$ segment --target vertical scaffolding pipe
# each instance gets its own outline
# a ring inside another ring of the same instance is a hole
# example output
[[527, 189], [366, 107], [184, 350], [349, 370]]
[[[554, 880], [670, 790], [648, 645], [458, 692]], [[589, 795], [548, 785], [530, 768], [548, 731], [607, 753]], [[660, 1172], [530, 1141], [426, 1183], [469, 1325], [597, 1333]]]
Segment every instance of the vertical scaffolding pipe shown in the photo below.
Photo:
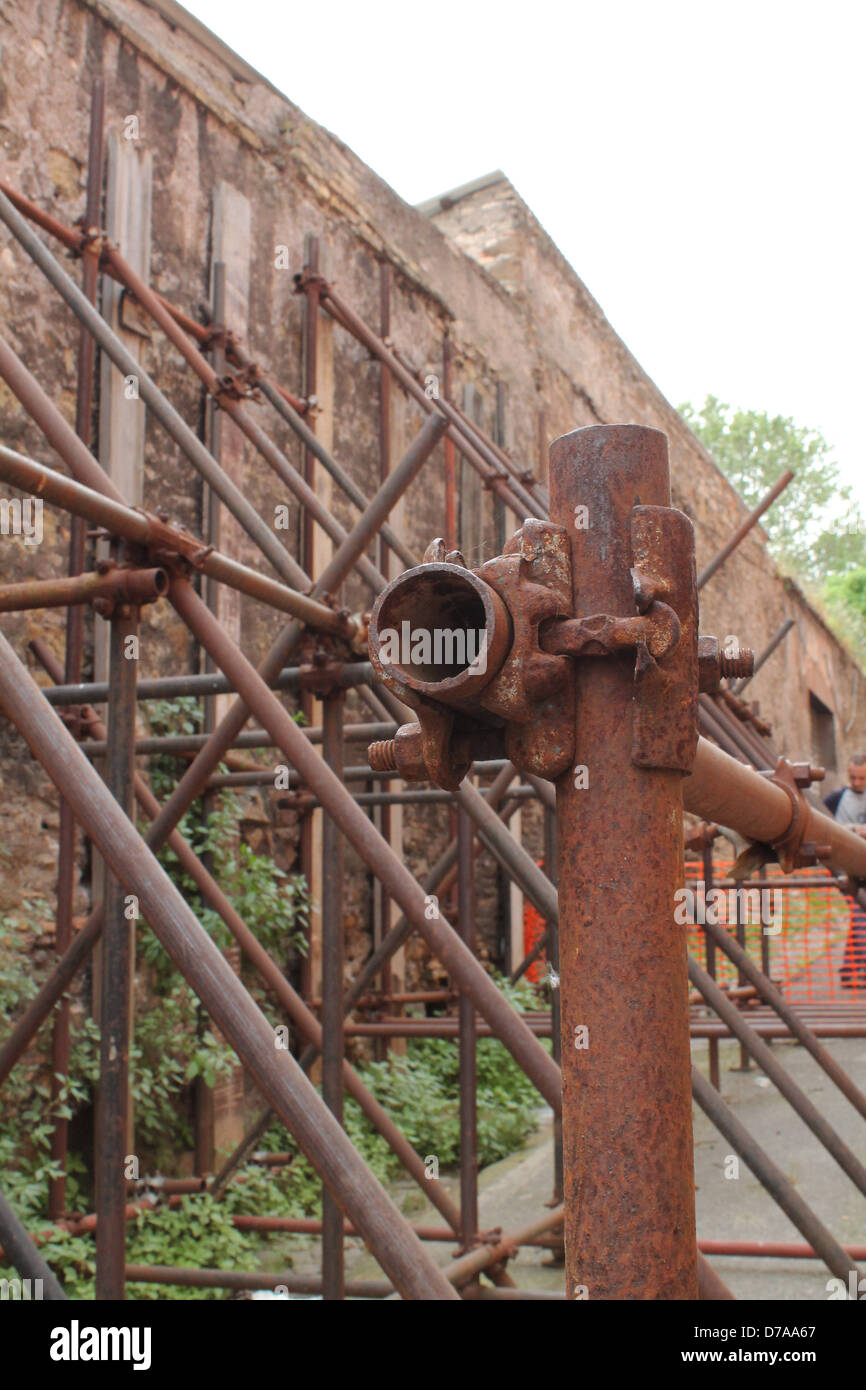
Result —
[[[343, 1124], [343, 1077], [344, 1057], [343, 1002], [344, 951], [343, 940], [343, 837], [332, 817], [324, 813], [322, 834], [322, 895], [321, 908], [322, 930], [322, 1098], [339, 1124]], [[345, 1296], [343, 1212], [325, 1186], [323, 1194], [322, 1263], [323, 1296], [325, 1300], [340, 1300]], [[343, 775], [342, 732], [345, 696], [341, 693], [329, 696], [323, 703], [323, 757], [339, 778]]]
[[[734, 896], [735, 930], [736, 940], [744, 951], [746, 947], [746, 926], [739, 888]], [[748, 1050], [741, 1040], [739, 1047], [740, 1055], [739, 1071], [746, 1072], [751, 1071], [751, 1058]], [[742, 987], [748, 982], [742, 970], [738, 965], [737, 972], [737, 986]]]
[[[459, 540], [458, 522], [457, 471], [455, 445], [451, 436], [446, 435], [444, 441], [445, 485], [445, 517], [444, 522], [446, 546], [449, 550], [457, 549]], [[452, 394], [452, 341], [446, 327], [442, 349], [442, 394], [445, 401], [450, 402]], [[458, 833], [457, 815], [453, 807], [448, 808], [448, 825], [449, 837], [453, 843], [457, 841]], [[446, 912], [451, 911], [456, 915], [458, 911], [459, 883], [458, 877], [455, 896], [446, 902]]]
[[[319, 292], [318, 284], [314, 279], [308, 287], [304, 301], [304, 393], [308, 401], [316, 396], [317, 382]], [[313, 553], [314, 519], [308, 511], [301, 510], [302, 542], [301, 562], [309, 574], [313, 573]], [[319, 271], [319, 243], [317, 237], [310, 235], [306, 238], [305, 257], [305, 268], [315, 276]], [[303, 474], [305, 482], [315, 489], [315, 454], [305, 446], [303, 461]], [[310, 424], [315, 428], [315, 412], [312, 412]]]
[[[498, 863], [496, 869], [496, 893], [498, 924], [498, 933], [503, 973], [508, 974], [511, 970], [514, 959], [514, 925], [512, 917], [512, 903], [513, 881], [510, 874]], [[506, 506], [499, 496], [492, 494], [491, 498], [494, 526], [494, 554], [502, 554], [506, 541]], [[505, 440], [505, 390], [502, 382], [496, 382], [495, 422], [494, 435], [496, 445], [503, 445]], [[514, 827], [516, 839], [520, 839], [521, 821], [518, 815]]]
[[[220, 538], [220, 499], [213, 489], [204, 484], [205, 502], [203, 521], [203, 536], [208, 545], [219, 548]], [[226, 313], [225, 268], [224, 261], [215, 261], [212, 268], [211, 317], [213, 325], [224, 326]], [[215, 399], [211, 397], [207, 400], [208, 423], [208, 442], [211, 453], [218, 461], [222, 456], [223, 415]], [[214, 340], [210, 360], [214, 370], [221, 378], [227, 369], [224, 343], [218, 337]], [[203, 581], [203, 596], [212, 613], [218, 611], [218, 586], [215, 578], [206, 576]], [[205, 699], [205, 727], [207, 732], [212, 732], [214, 724], [215, 696]], [[212, 660], [205, 654], [204, 670], [211, 673], [214, 669]]]
[[[495, 546], [495, 554], [501, 554], [507, 539], [506, 528], [506, 510], [505, 505], [501, 498], [494, 494], [493, 499]], [[504, 382], [496, 382], [495, 443], [500, 446], [504, 447], [506, 430], [505, 423], [505, 413], [506, 394]]]
[[[60, 1002], [55, 1019], [52, 1042], [52, 1113], [55, 1117], [51, 1143], [51, 1162], [61, 1171], [49, 1184], [48, 1215], [53, 1221], [63, 1214], [65, 1205], [68, 1120], [56, 1114], [69, 1068], [71, 1003], [65, 996]], [[59, 842], [55, 940], [58, 957], [63, 955], [71, 942], [75, 878], [76, 843], [75, 822], [68, 802], [61, 798], [59, 813]], [[92, 87], [85, 215], [86, 229], [100, 225], [104, 143], [104, 82], [100, 76]], [[92, 335], [81, 324], [78, 339], [75, 433], [89, 449], [96, 345]], [[73, 604], [67, 609], [65, 667], [65, 683], [76, 684], [81, 680], [84, 612], [81, 604]], [[84, 571], [87, 525], [83, 518], [71, 516], [68, 573], [73, 578]], [[82, 290], [91, 304], [96, 304], [99, 270], [99, 252], [89, 245], [82, 255]]]
[[771, 972], [770, 949], [770, 935], [765, 929], [765, 924], [763, 918], [763, 913], [761, 913], [761, 970], [768, 978]]
[[[705, 902], [712, 889], [714, 881], [713, 845], [705, 843], [702, 850], [704, 889]], [[710, 1082], [716, 1091], [720, 1091], [719, 1050], [718, 1038], [710, 1038], [708, 1042], [709, 1052], [709, 1068]], [[704, 935], [706, 955], [706, 970], [712, 979], [716, 980], [716, 945], [714, 939], [704, 926]]]
[[[319, 285], [313, 282], [304, 297], [303, 343], [304, 373], [303, 394], [308, 401], [315, 400], [317, 384]], [[313, 884], [313, 862], [314, 828], [313, 813], [309, 811], [301, 818], [299, 858], [301, 871], [307, 884]], [[301, 544], [301, 563], [308, 574], [314, 576], [313, 560], [314, 548], [314, 520], [308, 509], [300, 508]], [[301, 966], [301, 994], [309, 999], [314, 994], [313, 963], [313, 919], [310, 913], [308, 932], [308, 949]], [[319, 270], [319, 239], [309, 234], [305, 240], [305, 267], [315, 275]], [[315, 488], [315, 454], [306, 446], [303, 452], [303, 476], [306, 483]], [[307, 690], [302, 690], [300, 697], [300, 709], [307, 723], [312, 723], [313, 695]], [[315, 431], [315, 410], [309, 414], [310, 428]]]
[[[447, 548], [452, 549], [457, 548], [457, 508], [455, 444], [452, 438], [446, 434], [444, 442], [445, 464], [445, 537]], [[452, 387], [452, 343], [447, 331], [443, 341], [443, 368], [442, 393], [445, 400], [450, 402]]]
[[[566, 1273], [567, 1295], [593, 1299], [692, 1300], [698, 1297], [694, 1201], [688, 993], [685, 940], [673, 927], [674, 893], [682, 881], [682, 780], [679, 772], [635, 767], [632, 761], [633, 656], [584, 658], [576, 664], [576, 768], [587, 768], [588, 778], [568, 771], [556, 782], [559, 876]], [[670, 506], [667, 438], [659, 431], [638, 426], [591, 426], [560, 437], [550, 446], [551, 519], [566, 528], [571, 541], [574, 614], [634, 613], [630, 520], [635, 504]], [[578, 507], [588, 508], [588, 528], [577, 529]]]
[[[379, 369], [379, 485], [386, 483], [391, 469], [391, 374], [386, 364], [381, 363]], [[380, 333], [383, 340], [389, 341], [391, 333], [391, 296], [392, 274], [391, 267], [386, 261], [380, 265]], [[375, 901], [374, 948], [378, 946], [390, 927], [390, 900], [381, 881], [373, 876]], [[390, 806], [385, 805], [374, 809], [373, 822], [385, 840], [390, 844], [392, 837], [392, 819]], [[380, 535], [378, 545], [378, 568], [387, 581], [391, 576], [391, 552]], [[392, 988], [392, 965], [390, 957], [386, 962], [378, 985], [385, 994], [390, 993]], [[374, 1054], [378, 1060], [384, 1059], [391, 1040], [377, 1039], [374, 1044]], [[381, 790], [386, 793], [391, 790], [391, 779], [382, 782]]]
[[[194, 1171], [198, 1176], [213, 1173], [215, 1124], [214, 1091], [200, 1074], [195, 1078], [193, 1089]], [[226, 321], [226, 264], [222, 260], [213, 262], [210, 311], [212, 325], [224, 326]], [[207, 544], [219, 548], [220, 538], [220, 502], [216, 493], [205, 482], [202, 532]], [[212, 396], [207, 402], [208, 446], [215, 459], [222, 460], [223, 413]], [[202, 728], [206, 736], [212, 735], [217, 724], [217, 696], [209, 695], [204, 698]], [[219, 616], [219, 587], [214, 577], [204, 576], [202, 582], [202, 595], [211, 612]], [[211, 366], [221, 378], [227, 369], [224, 340], [217, 336], [214, 340], [210, 358]], [[211, 815], [218, 807], [219, 793], [206, 788], [201, 797], [201, 824], [205, 828]], [[216, 668], [208, 652], [200, 652], [201, 673], [215, 674]], [[199, 1033], [208, 1026], [205, 1012], [199, 1003], [196, 1024]], [[213, 868], [213, 856], [208, 851], [201, 857], [209, 871]]]
[[[128, 1150], [129, 1082], [129, 1054], [133, 973], [133, 922], [126, 917], [125, 891], [117, 876], [106, 869], [102, 943], [100, 1033], [100, 1075], [96, 1109], [95, 1145], [96, 1211], [96, 1268], [95, 1295], [98, 1300], [122, 1300], [125, 1296], [125, 1220], [127, 1177], [124, 1163]], [[133, 806], [137, 655], [127, 640], [138, 636], [138, 609], [122, 608], [111, 618], [108, 718], [107, 786], [126, 817], [132, 818]]]
[[[551, 997], [551, 1037], [553, 1058], [561, 1067], [562, 1061], [559, 974], [559, 928], [558, 919], [552, 918], [547, 921], [547, 941], [546, 950], [549, 966]], [[562, 1115], [554, 1112], [553, 1129], [553, 1191], [550, 1206], [559, 1206], [563, 1200], [563, 1168]], [[544, 822], [544, 847], [545, 869], [553, 884], [557, 886], [557, 829], [555, 811], [546, 805], [543, 812]]]
[[[378, 396], [379, 408], [379, 479], [380, 485], [387, 480], [391, 467], [391, 373], [383, 362], [379, 368]], [[380, 266], [380, 332], [383, 340], [389, 339], [391, 331], [391, 292], [392, 274], [390, 265], [385, 261]], [[390, 550], [384, 538], [379, 535], [377, 565], [386, 581], [391, 578]]]
[[[461, 990], [458, 1005], [459, 1035], [460, 1205], [461, 1219], [461, 1246], [466, 1252], [472, 1248], [478, 1229], [478, 1199], [477, 1184], [478, 1162], [477, 1105], [477, 1047], [475, 1006], [467, 994]], [[458, 927], [461, 938], [471, 951], [475, 951], [475, 907], [473, 849], [474, 827], [467, 813], [461, 809], [457, 814], [458, 881]]]

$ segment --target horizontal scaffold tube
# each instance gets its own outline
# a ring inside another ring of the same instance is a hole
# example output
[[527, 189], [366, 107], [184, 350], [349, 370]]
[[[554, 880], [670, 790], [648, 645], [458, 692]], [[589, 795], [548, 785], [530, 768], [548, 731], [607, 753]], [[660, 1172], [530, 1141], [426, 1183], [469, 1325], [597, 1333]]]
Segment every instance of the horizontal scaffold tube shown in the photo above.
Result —
[[[792, 816], [791, 802], [787, 793], [764, 777], [701, 738], [691, 774], [683, 779], [683, 797], [685, 809], [701, 818], [735, 830], [747, 839], [770, 844], [781, 839], [789, 828]], [[830, 847], [832, 864], [858, 879], [866, 879], [866, 841], [804, 802], [805, 830], [804, 839]]]
[[[49, 504], [60, 507], [117, 536], [144, 547], [170, 549], [183, 556], [196, 568], [210, 577], [294, 617], [319, 630], [350, 636], [354, 628], [351, 620], [320, 602], [211, 549], [201, 539], [146, 512], [132, 508], [108, 494], [98, 473], [93, 478], [98, 491], [0, 444], [0, 477], [4, 482]], [[72, 468], [74, 456], [61, 451], [61, 455]]]

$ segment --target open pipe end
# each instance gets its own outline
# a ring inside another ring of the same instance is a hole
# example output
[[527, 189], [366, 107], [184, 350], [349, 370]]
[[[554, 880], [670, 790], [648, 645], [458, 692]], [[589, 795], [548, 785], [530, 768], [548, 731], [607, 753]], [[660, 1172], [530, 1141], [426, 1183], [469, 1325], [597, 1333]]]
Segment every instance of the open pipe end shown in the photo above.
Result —
[[411, 569], [393, 581], [379, 596], [370, 620], [369, 645], [372, 662], [386, 682], [390, 680], [442, 702], [461, 704], [480, 694], [500, 670], [512, 643], [512, 626], [508, 611], [497, 593], [470, 571], [450, 563], [430, 563]]

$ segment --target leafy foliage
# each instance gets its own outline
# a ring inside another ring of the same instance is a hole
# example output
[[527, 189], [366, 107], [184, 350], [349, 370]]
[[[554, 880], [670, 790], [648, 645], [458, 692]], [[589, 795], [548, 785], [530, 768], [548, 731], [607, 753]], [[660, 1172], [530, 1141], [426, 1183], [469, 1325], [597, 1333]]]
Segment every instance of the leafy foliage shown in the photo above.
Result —
[[[308, 889], [302, 876], [284, 873], [268, 856], [257, 854], [239, 838], [240, 800], [231, 790], [222, 792], [214, 809], [203, 819], [201, 801], [192, 802], [177, 827], [199, 857], [208, 861], [212, 874], [262, 945], [278, 958], [291, 950], [306, 953], [304, 929], [309, 911]], [[157, 857], [221, 951], [233, 944], [233, 938], [217, 913], [205, 904], [196, 885], [181, 869], [175, 852], [166, 844]], [[199, 732], [202, 712], [197, 700], [186, 697], [153, 705], [149, 717], [153, 734]], [[158, 989], [165, 989], [174, 975], [174, 967], [155, 935], [149, 931], [142, 933], [141, 955], [153, 966]], [[157, 795], [166, 796], [174, 789], [178, 774], [178, 760], [166, 754], [151, 759], [150, 780]]]
[[[422, 1157], [435, 1154], [443, 1171], [459, 1163], [458, 1050], [453, 1041], [441, 1039], [412, 1039], [405, 1055], [357, 1068], [362, 1079]], [[489, 1037], [478, 1040], [477, 1087], [479, 1164], [486, 1165], [514, 1153], [535, 1128], [540, 1104], [538, 1093], [502, 1043]], [[291, 1166], [275, 1172], [248, 1165], [243, 1171], [243, 1180], [226, 1195], [225, 1202], [235, 1211], [267, 1210], [273, 1214], [321, 1215], [321, 1186], [310, 1164], [281, 1126], [273, 1126], [262, 1139], [261, 1150], [294, 1154]], [[344, 1122], [347, 1133], [367, 1163], [383, 1183], [397, 1178], [402, 1171], [396, 1158], [353, 1100], [345, 1099]], [[525, 1010], [538, 1008], [538, 995], [527, 981], [514, 985], [499, 979], [497, 985], [515, 1007]], [[268, 1206], [254, 1207], [254, 1196], [268, 1192]]]
[[827, 574], [844, 572], [866, 563], [866, 526], [849, 486], [843, 484], [829, 444], [818, 431], [798, 425], [792, 418], [733, 408], [710, 394], [701, 406], [683, 404], [678, 409], [689, 426], [695, 432], [749, 507], [755, 506], [787, 468], [795, 472], [793, 480], [761, 520], [777, 561], [795, 577], [818, 585]]
[[[162, 1207], [138, 1213], [129, 1224], [127, 1234], [127, 1263], [133, 1264], [178, 1266], [188, 1268], [246, 1269], [253, 1263], [252, 1252], [257, 1242], [233, 1226], [231, 1214], [227, 1207], [206, 1194], [183, 1197], [176, 1207]], [[137, 1283], [128, 1285], [128, 1296], [140, 1300], [171, 1299], [223, 1300], [226, 1292], [218, 1288], [197, 1288], [159, 1284]]]
[[[454, 1100], [459, 1091], [459, 1056], [457, 1047], [449, 1041], [434, 1039], [410, 1040], [405, 1057], [395, 1056], [381, 1063], [372, 1063], [364, 1071], [365, 1081], [421, 1154], [437, 1154], [441, 1168], [459, 1161], [459, 1114]], [[537, 1091], [501, 1042], [491, 1038], [480, 1038], [477, 1045], [477, 1099], [479, 1164], [487, 1165], [515, 1151], [534, 1128], [540, 1101]], [[515, 986], [500, 980], [497, 985], [515, 1007], [524, 1010], [539, 1007], [532, 985], [522, 982]]]
[[842, 637], [863, 656], [866, 656], [866, 563], [846, 572], [828, 576], [824, 590], [824, 605], [835, 627]]

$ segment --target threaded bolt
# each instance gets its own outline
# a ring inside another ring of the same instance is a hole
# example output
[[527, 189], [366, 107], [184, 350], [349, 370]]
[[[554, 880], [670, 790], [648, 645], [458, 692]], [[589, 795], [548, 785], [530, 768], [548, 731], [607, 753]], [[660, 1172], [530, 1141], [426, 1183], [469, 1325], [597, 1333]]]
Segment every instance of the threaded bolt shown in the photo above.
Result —
[[755, 657], [754, 650], [747, 648], [740, 648], [735, 656], [721, 651], [719, 655], [719, 670], [720, 678], [744, 678], [752, 675], [754, 671]]
[[375, 771], [383, 773], [397, 771], [396, 739], [376, 741], [368, 746], [368, 759], [370, 767]]

